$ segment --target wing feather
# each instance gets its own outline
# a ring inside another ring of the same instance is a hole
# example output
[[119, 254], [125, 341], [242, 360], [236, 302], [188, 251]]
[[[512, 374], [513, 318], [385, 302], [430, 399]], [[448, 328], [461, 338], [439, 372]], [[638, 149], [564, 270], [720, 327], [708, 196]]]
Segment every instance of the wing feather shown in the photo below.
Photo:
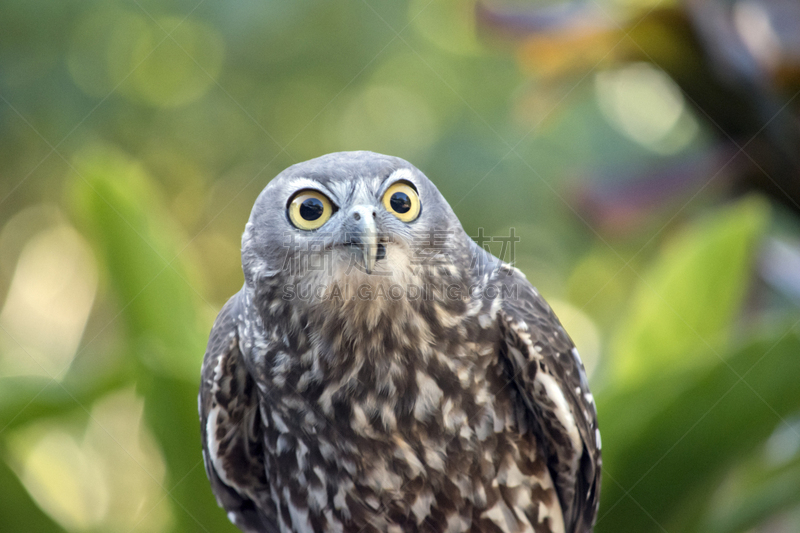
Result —
[[243, 531], [255, 533], [278, 531], [275, 507], [270, 496], [264, 465], [262, 438], [259, 415], [259, 397], [257, 388], [245, 365], [240, 348], [236, 322], [240, 298], [237, 293], [221, 310], [212, 329], [203, 363], [199, 402], [204, 461], [207, 474], [219, 505], [227, 511], [229, 519]]
[[601, 457], [596, 408], [588, 386], [585, 371], [574, 345], [550, 307], [518, 270], [503, 263], [496, 269], [494, 281], [500, 286], [502, 298], [499, 319], [503, 335], [503, 349], [500, 355], [507, 357], [515, 385], [538, 424], [535, 430], [548, 455], [548, 465], [560, 498], [567, 533], [585, 533], [591, 531], [596, 518], [600, 487]]

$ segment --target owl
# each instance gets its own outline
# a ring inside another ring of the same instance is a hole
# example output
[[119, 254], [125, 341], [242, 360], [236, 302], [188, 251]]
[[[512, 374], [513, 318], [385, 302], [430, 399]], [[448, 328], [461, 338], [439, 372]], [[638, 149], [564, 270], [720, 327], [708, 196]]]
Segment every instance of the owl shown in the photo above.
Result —
[[370, 152], [333, 153], [289, 167], [268, 183], [256, 200], [242, 237], [243, 287], [225, 304], [213, 325], [203, 363], [199, 402], [204, 462], [212, 490], [233, 523], [245, 532], [491, 532], [582, 533], [592, 531], [599, 501], [601, 457], [595, 405], [578, 352], [550, 307], [519, 270], [495, 257], [471, 240], [443, 196], [422, 172], [404, 160]]

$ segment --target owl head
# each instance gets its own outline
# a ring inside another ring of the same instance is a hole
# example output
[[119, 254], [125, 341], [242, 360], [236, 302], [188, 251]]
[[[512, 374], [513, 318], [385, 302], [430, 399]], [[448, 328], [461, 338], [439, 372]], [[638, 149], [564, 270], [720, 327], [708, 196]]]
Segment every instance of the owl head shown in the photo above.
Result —
[[362, 286], [374, 287], [381, 284], [408, 284], [420, 279], [422, 271], [432, 268], [452, 269], [454, 255], [462, 255], [470, 241], [448, 203], [429, 179], [414, 166], [399, 158], [363, 151], [334, 153], [291, 166], [273, 179], [264, 189], [256, 200], [242, 239], [242, 264], [247, 286], [256, 290], [265, 285], [281, 284], [296, 291], [304, 291], [309, 300], [320, 299], [333, 285], [357, 290]]

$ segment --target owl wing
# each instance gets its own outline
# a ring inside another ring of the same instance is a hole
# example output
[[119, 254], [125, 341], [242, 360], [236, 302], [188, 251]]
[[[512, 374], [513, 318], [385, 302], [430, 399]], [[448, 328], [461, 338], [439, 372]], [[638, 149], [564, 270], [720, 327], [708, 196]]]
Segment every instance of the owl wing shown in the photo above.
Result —
[[592, 531], [599, 501], [601, 462], [600, 441], [595, 403], [589, 389], [584, 368], [574, 345], [550, 307], [519, 270], [504, 264], [497, 271], [496, 278], [502, 302], [498, 311], [498, 318], [503, 335], [500, 353], [526, 406], [537, 422], [537, 438], [546, 451], [548, 466], [559, 496], [567, 533], [583, 533]]
[[199, 400], [203, 453], [206, 472], [219, 505], [227, 511], [229, 519], [239, 528], [249, 533], [278, 533], [275, 507], [271, 498], [264, 465], [258, 390], [246, 367], [240, 349], [236, 318], [241, 313], [238, 293], [228, 301], [219, 314], [212, 329], [203, 363]]

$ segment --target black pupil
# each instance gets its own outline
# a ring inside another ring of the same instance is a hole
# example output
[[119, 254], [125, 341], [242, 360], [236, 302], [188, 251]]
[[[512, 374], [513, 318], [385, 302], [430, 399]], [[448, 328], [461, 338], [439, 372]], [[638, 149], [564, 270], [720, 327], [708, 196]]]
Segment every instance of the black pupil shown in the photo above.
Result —
[[411, 208], [411, 201], [409, 197], [406, 193], [400, 192], [395, 192], [390, 199], [390, 204], [393, 210], [398, 213], [404, 213], [408, 212]]
[[322, 216], [324, 209], [323, 203], [318, 198], [308, 198], [301, 203], [299, 210], [299, 214], [304, 220], [311, 221], [316, 220]]

